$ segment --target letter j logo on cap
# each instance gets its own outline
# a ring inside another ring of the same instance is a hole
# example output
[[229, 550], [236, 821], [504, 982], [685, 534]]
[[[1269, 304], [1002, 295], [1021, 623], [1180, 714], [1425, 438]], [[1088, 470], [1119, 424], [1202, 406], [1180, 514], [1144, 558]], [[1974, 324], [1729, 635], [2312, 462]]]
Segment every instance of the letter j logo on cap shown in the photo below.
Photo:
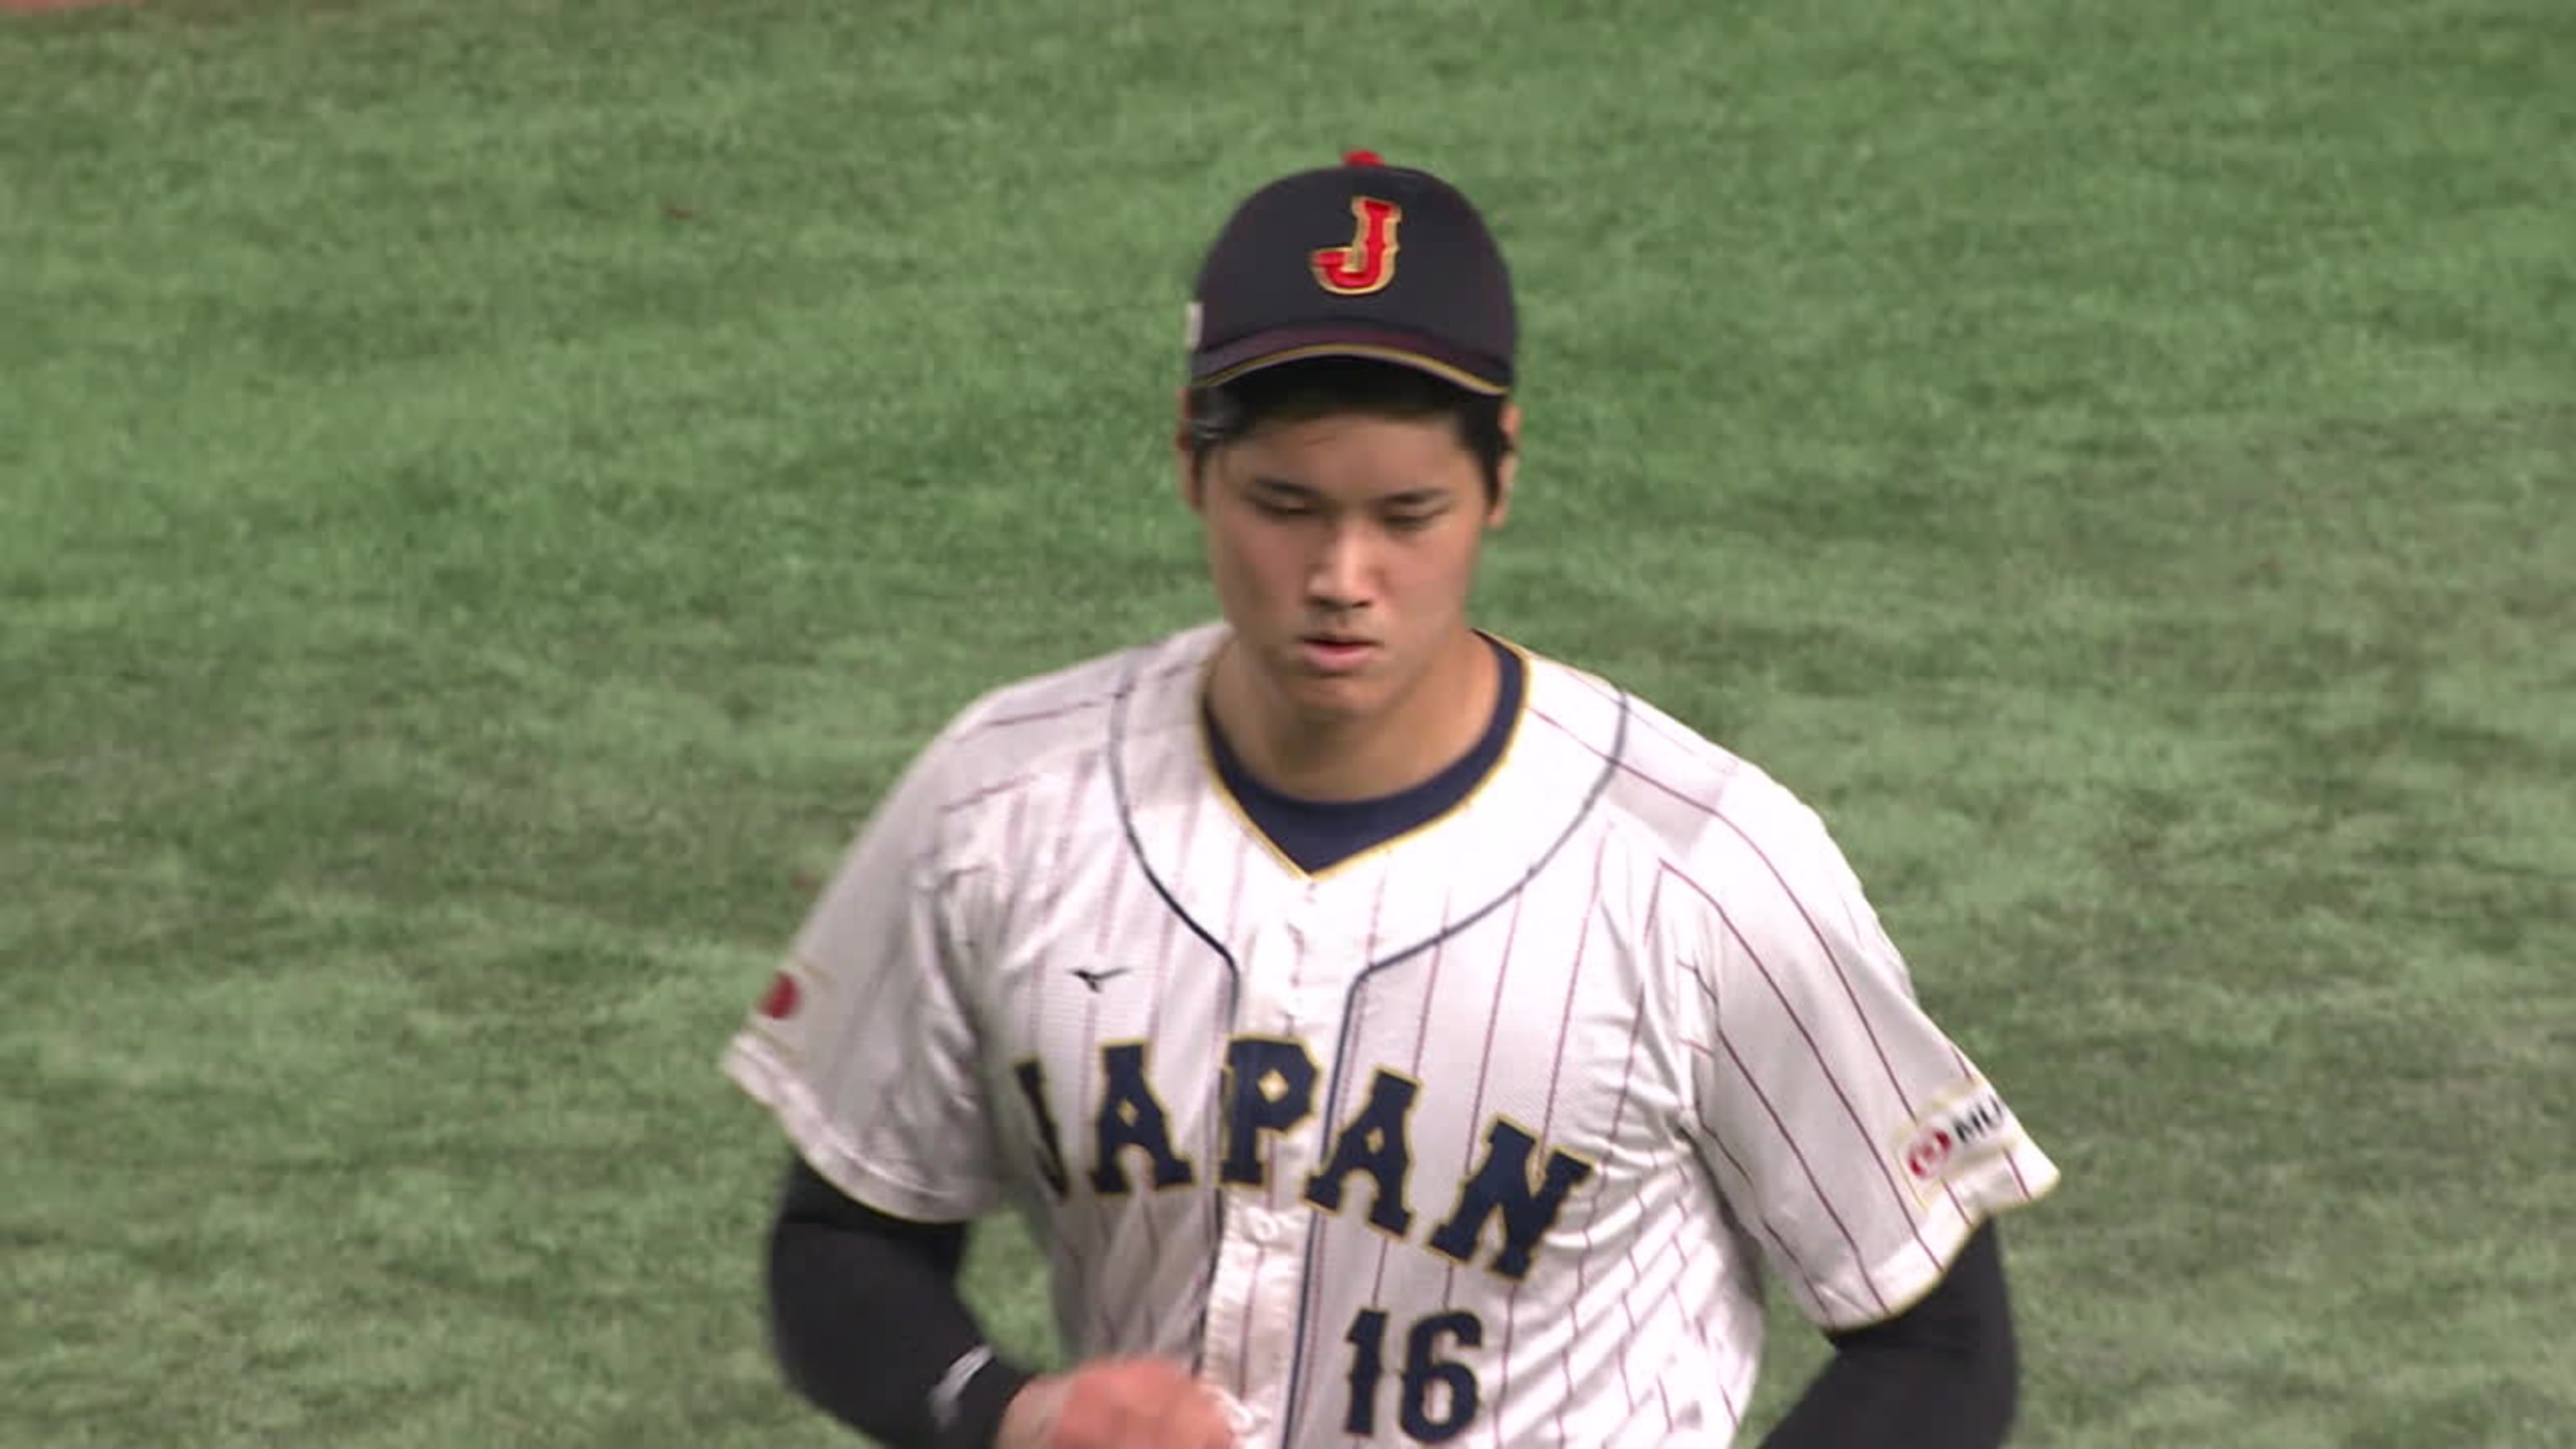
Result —
[[1395, 203], [1359, 195], [1350, 204], [1357, 225], [1349, 245], [1320, 248], [1311, 253], [1311, 267], [1319, 286], [1337, 295], [1367, 295], [1383, 289], [1394, 279], [1398, 245], [1397, 234], [1403, 212]]

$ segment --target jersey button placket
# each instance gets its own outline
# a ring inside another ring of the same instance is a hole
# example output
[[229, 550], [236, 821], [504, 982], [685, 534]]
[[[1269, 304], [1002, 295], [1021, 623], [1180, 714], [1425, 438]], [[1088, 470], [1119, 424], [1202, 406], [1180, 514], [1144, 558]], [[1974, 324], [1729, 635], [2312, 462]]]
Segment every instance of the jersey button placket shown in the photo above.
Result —
[[1274, 1139], [1267, 1202], [1255, 1217], [1252, 1233], [1261, 1246], [1252, 1293], [1253, 1341], [1246, 1366], [1247, 1404], [1273, 1431], [1286, 1417], [1289, 1370], [1305, 1327], [1301, 1320], [1310, 1236], [1317, 1228], [1314, 1210], [1304, 1197], [1309, 1174], [1320, 1165], [1328, 1134], [1322, 1117], [1333, 1068], [1334, 1042], [1315, 1035], [1332, 1031], [1333, 1016], [1318, 1017], [1309, 1007], [1300, 1026], [1319, 1068], [1309, 1109], [1298, 1125]]
[[1334, 985], [1340, 944], [1314, 926], [1312, 902], [1300, 902], [1280, 924], [1246, 945], [1236, 1032], [1299, 1041], [1316, 1063], [1317, 1076], [1305, 1114], [1295, 1125], [1267, 1136], [1265, 1185], [1233, 1187], [1219, 1277], [1228, 1280], [1222, 1314], [1211, 1312], [1211, 1331], [1230, 1335], [1211, 1347], [1210, 1361], [1228, 1363], [1247, 1417], [1268, 1428], [1281, 1422], [1288, 1365], [1295, 1350], [1310, 1210], [1303, 1199], [1307, 1175], [1318, 1165], [1326, 1130], [1320, 1120], [1335, 1051], [1332, 1035], [1340, 1016], [1339, 988]]
[[1295, 1005], [1290, 996], [1299, 946], [1286, 932], [1269, 932], [1254, 940], [1242, 959], [1241, 996], [1235, 1029], [1240, 1034], [1276, 1036], [1292, 1032]]
[[1218, 1265], [1211, 1282], [1202, 1359], [1207, 1370], [1221, 1382], [1243, 1382], [1247, 1366], [1238, 1358], [1247, 1341], [1247, 1326], [1254, 1308], [1253, 1262], [1258, 1252], [1232, 1230], [1218, 1249]]

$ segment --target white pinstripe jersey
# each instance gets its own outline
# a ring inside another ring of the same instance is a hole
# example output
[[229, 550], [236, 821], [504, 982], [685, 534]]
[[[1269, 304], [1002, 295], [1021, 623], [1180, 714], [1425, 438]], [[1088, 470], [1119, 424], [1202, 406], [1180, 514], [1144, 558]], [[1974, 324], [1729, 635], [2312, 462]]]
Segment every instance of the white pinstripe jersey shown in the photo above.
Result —
[[1198, 691], [1221, 624], [995, 691], [962, 712], [898, 780], [806, 922], [779, 982], [730, 1045], [724, 1069], [775, 1115], [818, 1172], [878, 1210], [931, 1221], [1019, 1211], [1051, 1258], [1055, 1319], [1071, 1357], [1158, 1352], [1189, 1362], [1240, 1400], [1247, 1444], [1728, 1445], [1744, 1412], [1763, 1344], [1762, 1282], [1777, 1281], [1821, 1328], [1887, 1317], [1927, 1291], [1977, 1221], [2046, 1193], [2058, 1172], [1970, 1061], [1919, 1007], [1906, 968], [1818, 817], [1771, 778], [1646, 704], [1560, 662], [1528, 655], [1526, 699], [1502, 761], [1468, 800], [1428, 826], [1312, 876], [1269, 847], [1217, 781], [1201, 732]]

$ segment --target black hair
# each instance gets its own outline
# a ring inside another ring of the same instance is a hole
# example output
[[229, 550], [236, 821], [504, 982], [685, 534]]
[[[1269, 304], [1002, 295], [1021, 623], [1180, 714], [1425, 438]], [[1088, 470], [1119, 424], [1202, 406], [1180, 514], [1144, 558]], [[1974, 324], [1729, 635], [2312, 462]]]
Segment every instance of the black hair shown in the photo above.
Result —
[[1348, 413], [1409, 420], [1447, 415], [1483, 472], [1489, 506], [1500, 499], [1502, 461], [1513, 449], [1502, 421], [1507, 398], [1473, 392], [1415, 367], [1368, 358], [1324, 357], [1271, 366], [1217, 386], [1190, 388], [1186, 403], [1186, 429], [1194, 478], [1213, 449], [1241, 438], [1265, 422], [1298, 421]]

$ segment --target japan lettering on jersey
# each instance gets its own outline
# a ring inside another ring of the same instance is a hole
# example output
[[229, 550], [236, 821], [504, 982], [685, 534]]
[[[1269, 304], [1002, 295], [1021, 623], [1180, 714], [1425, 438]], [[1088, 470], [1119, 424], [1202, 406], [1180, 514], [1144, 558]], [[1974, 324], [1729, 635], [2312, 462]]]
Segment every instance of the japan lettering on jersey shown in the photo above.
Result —
[[1054, 1315], [1069, 1357], [1156, 1353], [1188, 1362], [1241, 1402], [1249, 1444], [1727, 1445], [1743, 1416], [1763, 1346], [1762, 1278], [1778, 1281], [1820, 1328], [1889, 1317], [1926, 1292], [1977, 1222], [2048, 1192], [2058, 1173], [1980, 1072], [1919, 1007], [1906, 968], [1816, 814], [1755, 768], [1595, 677], [1537, 655], [1503, 762], [1447, 817], [1314, 875], [1271, 849], [1219, 785], [1200, 730], [1199, 685], [1223, 626], [1212, 625], [990, 694], [960, 714], [891, 790], [805, 924], [781, 979], [734, 1040], [724, 1064], [826, 1178], [884, 1212], [950, 1222], [1016, 1210], [1050, 1257]]

